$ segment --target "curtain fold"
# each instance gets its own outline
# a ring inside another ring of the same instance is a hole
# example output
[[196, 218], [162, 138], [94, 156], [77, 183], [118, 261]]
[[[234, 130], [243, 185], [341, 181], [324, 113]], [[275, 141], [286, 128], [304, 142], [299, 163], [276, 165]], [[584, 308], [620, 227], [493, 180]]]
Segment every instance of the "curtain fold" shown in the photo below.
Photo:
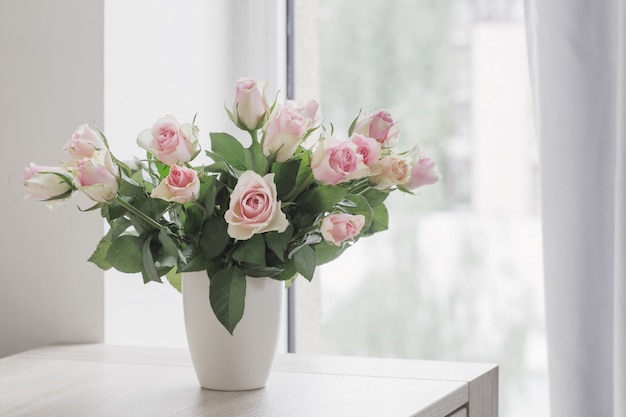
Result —
[[626, 21], [622, 0], [525, 0], [531, 70], [540, 143], [545, 288], [551, 411], [553, 416], [626, 417], [625, 399], [626, 395], [626, 307], [626, 276], [626, 151], [624, 127], [626, 92], [624, 85], [624, 25]]
[[626, 416], [626, 5], [624, 1], [620, 1], [617, 13], [618, 19], [618, 80], [617, 84], [618, 98], [617, 108], [618, 120], [618, 126], [615, 193], [616, 197], [615, 260], [615, 290], [614, 303], [615, 307], [614, 328], [614, 384], [613, 388], [614, 400], [614, 415]]

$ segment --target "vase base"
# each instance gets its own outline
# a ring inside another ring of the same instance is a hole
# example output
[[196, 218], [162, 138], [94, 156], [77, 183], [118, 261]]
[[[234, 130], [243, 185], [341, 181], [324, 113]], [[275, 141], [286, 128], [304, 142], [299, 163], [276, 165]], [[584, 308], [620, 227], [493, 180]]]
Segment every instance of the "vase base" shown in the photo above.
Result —
[[206, 386], [200, 384], [202, 389], [209, 390], [207, 391], [226, 392], [236, 392], [253, 391], [260, 390], [265, 388], [265, 385], [257, 387], [233, 388], [216, 387]]

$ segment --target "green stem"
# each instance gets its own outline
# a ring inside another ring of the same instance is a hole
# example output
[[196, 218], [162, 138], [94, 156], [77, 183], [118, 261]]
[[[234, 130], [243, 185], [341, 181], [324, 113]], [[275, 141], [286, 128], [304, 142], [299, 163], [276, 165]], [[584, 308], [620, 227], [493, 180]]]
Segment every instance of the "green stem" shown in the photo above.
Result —
[[[131, 213], [135, 215], [145, 222], [160, 230], [164, 227], [156, 221], [145, 214], [129, 203], [124, 200], [118, 195], [115, 200], [117, 202]], [[166, 228], [167, 233], [172, 234], [170, 230]]]
[[293, 199], [297, 196], [306, 188], [311, 184], [314, 182], [314, 178], [313, 174], [310, 174], [302, 184], [297, 188], [292, 189], [285, 198], [286, 201], [293, 201]]
[[369, 179], [365, 178], [356, 183], [355, 185], [354, 183], [354, 189], [352, 193], [353, 194], [361, 195], [367, 191], [372, 188], [369, 184]]
[[253, 142], [258, 143], [258, 135], [257, 130], [250, 130], [249, 132], [252, 140]]

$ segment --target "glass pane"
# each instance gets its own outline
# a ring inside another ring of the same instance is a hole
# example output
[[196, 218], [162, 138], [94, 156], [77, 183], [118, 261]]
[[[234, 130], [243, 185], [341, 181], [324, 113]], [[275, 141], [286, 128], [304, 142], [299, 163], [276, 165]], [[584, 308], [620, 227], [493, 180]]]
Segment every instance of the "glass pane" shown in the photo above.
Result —
[[[296, 23], [296, 97], [301, 99], [316, 97], [321, 101], [324, 117], [335, 125], [335, 132], [344, 133], [359, 110], [388, 109], [400, 125], [400, 149], [408, 150], [417, 143], [424, 153], [438, 161], [443, 177], [439, 184], [421, 189], [418, 196], [392, 195], [389, 200], [390, 230], [360, 241], [341, 258], [321, 268], [317, 283], [320, 287], [320, 329], [311, 329], [310, 313], [297, 349], [322, 353], [462, 361], [496, 362], [500, 365], [501, 415], [506, 417], [547, 415], [547, 381], [544, 326], [537, 147], [532, 120], [522, 1], [412, 0], [363, 0], [357, 1], [299, 0]], [[310, 336], [318, 330], [320, 339]]]

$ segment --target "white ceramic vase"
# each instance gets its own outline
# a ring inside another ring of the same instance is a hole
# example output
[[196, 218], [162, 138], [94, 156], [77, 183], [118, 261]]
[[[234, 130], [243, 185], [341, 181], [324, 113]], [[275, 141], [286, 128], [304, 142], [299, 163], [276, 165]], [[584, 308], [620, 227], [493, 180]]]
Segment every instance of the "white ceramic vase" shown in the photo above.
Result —
[[280, 324], [284, 286], [283, 282], [267, 278], [255, 278], [247, 277], [244, 315], [231, 335], [216, 318], [209, 302], [209, 281], [206, 272], [183, 273], [182, 290], [185, 323], [188, 345], [194, 368], [200, 385], [207, 389], [226, 391], [252, 390], [264, 387], [267, 383], [275, 355]]

